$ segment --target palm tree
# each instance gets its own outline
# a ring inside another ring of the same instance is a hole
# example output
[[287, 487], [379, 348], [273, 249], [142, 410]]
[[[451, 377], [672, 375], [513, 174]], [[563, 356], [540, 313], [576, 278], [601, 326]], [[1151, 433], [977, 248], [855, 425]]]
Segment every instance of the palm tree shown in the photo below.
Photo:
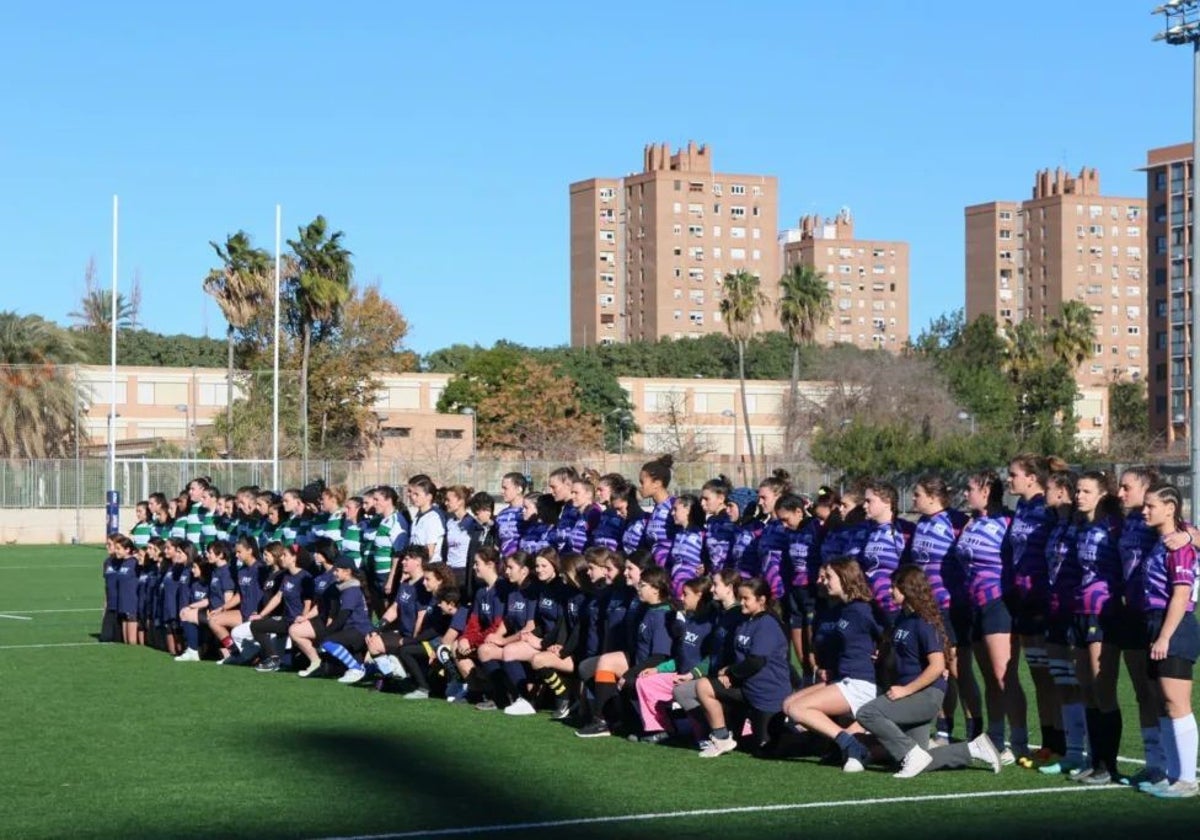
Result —
[[1003, 365], [1005, 371], [1013, 383], [1020, 382], [1025, 375], [1043, 362], [1044, 337], [1037, 323], [1028, 318], [1014, 325], [1009, 323], [1004, 329], [1004, 341], [1005, 345]]
[[225, 447], [227, 457], [232, 455], [233, 399], [233, 373], [236, 330], [246, 327], [257, 317], [268, 299], [271, 267], [271, 259], [265, 250], [252, 247], [250, 237], [242, 230], [227, 237], [224, 246], [210, 241], [211, 246], [223, 265], [210, 271], [203, 282], [203, 290], [213, 297], [227, 321], [227, 397]]
[[1092, 354], [1095, 341], [1093, 322], [1093, 314], [1089, 306], [1081, 301], [1069, 300], [1064, 303], [1059, 315], [1051, 319], [1047, 336], [1050, 351], [1055, 359], [1064, 363], [1073, 372]]
[[792, 363], [789, 404], [786, 416], [786, 433], [785, 450], [791, 455], [794, 446], [796, 405], [797, 405], [801, 347], [814, 341], [818, 327], [828, 321], [832, 311], [832, 298], [823, 273], [808, 265], [796, 265], [780, 279], [778, 300], [776, 306], [781, 324], [792, 346]]
[[299, 229], [300, 239], [287, 241], [297, 262], [295, 276], [289, 283], [294, 305], [294, 316], [301, 340], [301, 416], [303, 423], [303, 459], [307, 465], [309, 439], [308, 430], [308, 372], [313, 336], [337, 324], [342, 305], [349, 299], [353, 267], [350, 259], [352, 255], [341, 243], [344, 234], [340, 231], [329, 233], [326, 219], [319, 214], [310, 224]]
[[[75, 320], [79, 329], [90, 332], [107, 333], [111, 331], [113, 310], [111, 289], [98, 287], [96, 280], [96, 270], [95, 261], [92, 257], [85, 268], [85, 289], [77, 311], [70, 312], [68, 316]], [[136, 273], [129, 299], [122, 293], [117, 294], [117, 329], [131, 329], [137, 326], [141, 295], [140, 288], [140, 279]]]
[[753, 473], [757, 470], [749, 417], [745, 381], [745, 349], [759, 320], [762, 308], [769, 303], [760, 288], [760, 278], [743, 270], [725, 275], [723, 282], [723, 295], [719, 305], [720, 313], [728, 331], [737, 348], [741, 403], [747, 443], [747, 452]]
[[69, 334], [58, 326], [37, 316], [20, 316], [12, 312], [0, 312], [0, 456], [11, 458], [46, 458], [67, 456], [77, 433], [76, 419], [78, 409], [76, 384], [68, 366], [78, 360], [78, 354]]

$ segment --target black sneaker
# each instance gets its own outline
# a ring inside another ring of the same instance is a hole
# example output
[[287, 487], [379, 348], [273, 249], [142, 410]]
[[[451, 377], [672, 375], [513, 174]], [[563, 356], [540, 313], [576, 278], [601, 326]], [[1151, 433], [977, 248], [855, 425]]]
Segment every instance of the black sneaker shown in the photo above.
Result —
[[556, 700], [554, 708], [551, 715], [551, 720], [563, 720], [570, 716], [572, 708], [572, 702], [565, 696]]
[[270, 657], [266, 659], [255, 668], [256, 671], [264, 673], [271, 672], [277, 672], [281, 670], [280, 659], [277, 657]]
[[578, 729], [575, 733], [577, 737], [585, 738], [608, 737], [611, 733], [608, 724], [604, 720], [591, 722]]
[[660, 731], [639, 736], [641, 737], [637, 740], [641, 743], [648, 744], [659, 744], [668, 740], [671, 736], [666, 731]]

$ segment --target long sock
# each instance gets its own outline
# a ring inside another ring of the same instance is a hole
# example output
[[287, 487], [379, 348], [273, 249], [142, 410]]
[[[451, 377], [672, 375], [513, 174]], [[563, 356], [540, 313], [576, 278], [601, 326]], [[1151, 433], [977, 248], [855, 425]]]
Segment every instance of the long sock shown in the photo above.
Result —
[[953, 721], [945, 716], [938, 716], [936, 723], [936, 734], [939, 738], [942, 737], [949, 739], [952, 732]]
[[551, 690], [556, 697], [560, 698], [566, 695], [567, 691], [567, 686], [559, 673], [553, 669], [545, 668], [539, 670], [535, 676], [539, 677], [539, 680]]
[[502, 664], [504, 672], [511, 685], [514, 698], [522, 697], [524, 693], [523, 688], [527, 680], [526, 672], [524, 663], [516, 661], [507, 661]]
[[1163, 754], [1163, 747], [1158, 727], [1141, 727], [1141, 736], [1143, 744], [1147, 770], [1163, 770], [1165, 766], [1165, 758]]
[[1074, 761], [1082, 762], [1085, 754], [1088, 736], [1086, 711], [1083, 703], [1071, 703], [1062, 705], [1062, 717], [1066, 728], [1064, 757]]
[[617, 675], [609, 671], [597, 671], [595, 677], [595, 702], [593, 706], [593, 720], [598, 721], [604, 720], [606, 707], [610, 701], [616, 698], [618, 692], [617, 685]]
[[869, 752], [854, 736], [843, 730], [836, 737], [836, 742], [841, 749], [844, 755], [848, 758], [856, 758], [865, 763], [869, 757]]
[[1117, 759], [1119, 752], [1120, 743], [1123, 732], [1123, 721], [1120, 709], [1102, 713], [1105, 728], [1104, 753], [1102, 757], [1104, 765], [1115, 778], [1119, 773]]
[[225, 636], [219, 643], [221, 648], [233, 652], [235, 649], [235, 645], [232, 636]]
[[1065, 755], [1066, 751], [1066, 733], [1065, 728], [1060, 728], [1056, 726], [1046, 728], [1049, 736], [1046, 741], [1053, 753], [1059, 756]]
[[1181, 766], [1177, 749], [1174, 726], [1172, 720], [1168, 717], [1164, 716], [1159, 718], [1160, 724], [1160, 739], [1164, 755], [1164, 769], [1169, 780], [1173, 782], [1179, 778]]
[[983, 722], [982, 718], [965, 718], [965, 727], [967, 740], [973, 740], [983, 734]]
[[186, 648], [198, 651], [200, 644], [200, 629], [198, 625], [190, 622], [183, 622], [182, 629], [185, 640]]
[[995, 721], [989, 720], [987, 728], [987, 733], [990, 739], [993, 743], [998, 751], [1003, 751], [1005, 748], [1005, 725], [1003, 719]]
[[363, 670], [361, 663], [353, 657], [347, 649], [341, 644], [334, 642], [324, 642], [321, 646], [321, 650], [328, 654], [339, 662], [344, 665], [347, 671], [354, 670]]
[[489, 680], [493, 700], [497, 706], [503, 707], [509, 705], [514, 697], [513, 689], [510, 685], [502, 663], [497, 661], [485, 663], [484, 671]]
[[1024, 727], [1015, 727], [1011, 727], [1010, 736], [1012, 750], [1015, 755], [1027, 754], [1029, 750], [1028, 728]]
[[1198, 754], [1200, 750], [1200, 735], [1197, 728], [1197, 723], [1194, 715], [1191, 714], [1171, 720], [1179, 768], [1178, 779], [1184, 782], [1195, 783]]
[[711, 734], [714, 739], [724, 740], [730, 738], [731, 734], [728, 728], [724, 727], [719, 727], [712, 730]]
[[1092, 767], [1096, 768], [1100, 766], [1100, 758], [1103, 746], [1103, 730], [1099, 709], [1088, 705], [1085, 715], [1088, 735], [1088, 757]]

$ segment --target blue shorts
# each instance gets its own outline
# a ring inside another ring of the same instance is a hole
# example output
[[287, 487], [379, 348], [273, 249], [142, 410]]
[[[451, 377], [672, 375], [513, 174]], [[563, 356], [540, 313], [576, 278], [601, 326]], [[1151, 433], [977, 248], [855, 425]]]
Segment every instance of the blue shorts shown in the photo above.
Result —
[[1101, 643], [1105, 641], [1105, 624], [1099, 615], [1075, 614], [1072, 620], [1070, 638], [1074, 648], [1083, 649], [1094, 643]]
[[791, 588], [785, 595], [783, 605], [785, 615], [790, 629], [805, 629], [813, 626], [815, 613], [815, 599], [810, 591], [806, 588]]
[[978, 641], [989, 635], [1010, 634], [1013, 629], [1012, 619], [1007, 605], [1002, 598], [998, 598], [981, 607], [976, 607], [973, 612], [972, 631], [972, 639]]
[[1036, 601], [1021, 601], [1017, 605], [1015, 610], [1012, 614], [1012, 631], [1020, 636], [1044, 637], [1049, 623], [1049, 606], [1046, 602]]
[[946, 641], [950, 646], [958, 646], [958, 638], [952, 617], [950, 609], [941, 609], [940, 613], [944, 632], [946, 637]]
[[[1177, 658], [1193, 664], [1200, 658], [1200, 629], [1192, 612], [1187, 612], [1169, 641], [1168, 650], [1168, 659]], [[1161, 630], [1166, 611], [1152, 611], [1145, 615], [1145, 626], [1148, 642], [1152, 645]], [[1151, 665], [1156, 664], [1151, 659]]]

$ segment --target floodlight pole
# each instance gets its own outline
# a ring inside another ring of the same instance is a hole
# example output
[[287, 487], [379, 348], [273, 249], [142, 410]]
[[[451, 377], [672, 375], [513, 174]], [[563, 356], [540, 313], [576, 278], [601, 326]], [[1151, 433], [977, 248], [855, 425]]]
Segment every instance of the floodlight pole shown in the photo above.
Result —
[[1189, 183], [1192, 201], [1190, 209], [1191, 223], [1189, 304], [1190, 310], [1190, 364], [1189, 385], [1190, 419], [1189, 429], [1190, 507], [1189, 517], [1194, 521], [1200, 513], [1200, 403], [1198, 387], [1198, 374], [1200, 367], [1200, 266], [1200, 209], [1197, 205], [1196, 179], [1200, 165], [1200, 0], [1169, 0], [1151, 12], [1164, 15], [1164, 30], [1153, 37], [1155, 41], [1161, 40], [1173, 45], [1191, 45], [1193, 53], [1193, 96], [1192, 173]]

